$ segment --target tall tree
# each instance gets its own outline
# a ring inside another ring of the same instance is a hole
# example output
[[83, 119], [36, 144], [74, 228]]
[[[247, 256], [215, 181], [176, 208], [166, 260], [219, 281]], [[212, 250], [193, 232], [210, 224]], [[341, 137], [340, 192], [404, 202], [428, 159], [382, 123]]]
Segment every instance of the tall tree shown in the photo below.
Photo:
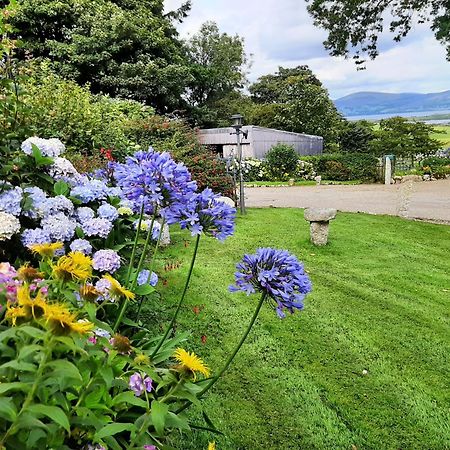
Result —
[[341, 118], [329, 96], [328, 92], [319, 80], [307, 66], [299, 66], [295, 68], [279, 68], [277, 73], [263, 76], [250, 86], [251, 97], [259, 110], [254, 112], [254, 118], [261, 117], [264, 121], [264, 125], [283, 130], [323, 136], [326, 143], [330, 144], [336, 142], [338, 128], [341, 122]]
[[328, 39], [323, 43], [332, 56], [353, 56], [357, 64], [364, 64], [364, 54], [373, 59], [379, 55], [378, 38], [386, 27], [386, 21], [390, 30], [394, 35], [394, 40], [399, 41], [407, 35], [415, 23], [430, 23], [431, 28], [435, 33], [436, 39], [442, 43], [447, 49], [447, 59], [450, 60], [450, 2], [446, 0], [379, 0], [375, 1], [367, 0], [306, 0], [309, 2], [308, 11], [314, 19], [316, 25], [328, 31]]
[[179, 39], [173, 21], [182, 19], [189, 8], [190, 2], [185, 3], [179, 10], [164, 14], [163, 8], [164, 4], [163, 0], [67, 0], [63, 2], [56, 0], [18, 0], [19, 7], [12, 24], [18, 29], [25, 48], [32, 56], [39, 58], [50, 58], [58, 72], [64, 76], [75, 80], [80, 84], [90, 83], [92, 91], [143, 101], [153, 106], [160, 112], [170, 111], [180, 106], [181, 96], [190, 77], [182, 43]]
[[207, 111], [210, 109], [214, 110], [213, 104], [238, 89], [242, 88], [246, 82], [246, 73], [247, 57], [245, 53], [243, 38], [236, 36], [231, 36], [225, 33], [220, 33], [217, 24], [213, 22], [206, 22], [201, 27], [199, 31], [188, 40], [186, 44], [189, 57], [192, 79], [188, 85], [186, 98], [190, 106], [198, 113], [200, 122], [207, 120], [207, 116], [215, 112]]

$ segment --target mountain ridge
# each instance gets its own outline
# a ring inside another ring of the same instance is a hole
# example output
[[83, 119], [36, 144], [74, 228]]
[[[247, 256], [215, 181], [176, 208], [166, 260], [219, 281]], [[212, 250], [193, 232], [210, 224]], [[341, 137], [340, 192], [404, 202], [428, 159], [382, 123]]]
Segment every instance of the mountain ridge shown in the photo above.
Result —
[[423, 94], [411, 92], [412, 93], [388, 93], [372, 91], [362, 91], [347, 95], [336, 100], [334, 102], [338, 110], [345, 116], [397, 113], [402, 113], [450, 110], [450, 90], [440, 92]]

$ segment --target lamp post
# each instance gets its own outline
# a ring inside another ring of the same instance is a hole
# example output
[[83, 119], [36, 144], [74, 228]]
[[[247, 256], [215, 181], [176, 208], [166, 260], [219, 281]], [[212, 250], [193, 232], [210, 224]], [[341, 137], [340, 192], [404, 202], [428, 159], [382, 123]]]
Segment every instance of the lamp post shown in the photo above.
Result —
[[242, 156], [241, 133], [246, 139], [247, 135], [247, 132], [242, 131], [243, 117], [241, 114], [236, 114], [230, 117], [233, 121], [232, 128], [234, 128], [235, 132], [230, 134], [236, 134], [237, 143], [237, 147], [239, 174], [239, 205], [241, 215], [246, 213], [245, 207], [244, 190], [244, 183], [242, 167]]

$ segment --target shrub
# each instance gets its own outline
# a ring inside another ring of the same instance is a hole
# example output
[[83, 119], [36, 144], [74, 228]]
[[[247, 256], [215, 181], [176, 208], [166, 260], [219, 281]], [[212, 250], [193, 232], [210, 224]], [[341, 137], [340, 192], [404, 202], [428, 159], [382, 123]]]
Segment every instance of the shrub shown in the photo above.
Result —
[[299, 157], [295, 150], [292, 146], [285, 144], [277, 144], [270, 149], [266, 156], [266, 161], [268, 170], [276, 179], [283, 180], [291, 177], [295, 172]]
[[423, 168], [424, 167], [428, 166], [434, 168], [432, 167], [445, 166], [450, 165], [450, 158], [433, 157], [430, 157], [423, 159], [420, 164]]
[[346, 181], [355, 179], [370, 180], [376, 179], [377, 175], [377, 166], [378, 160], [374, 156], [367, 154], [361, 154], [350, 153], [346, 154], [326, 154], [318, 156], [302, 157], [302, 159], [312, 163], [315, 171], [319, 175], [326, 179], [338, 181]]

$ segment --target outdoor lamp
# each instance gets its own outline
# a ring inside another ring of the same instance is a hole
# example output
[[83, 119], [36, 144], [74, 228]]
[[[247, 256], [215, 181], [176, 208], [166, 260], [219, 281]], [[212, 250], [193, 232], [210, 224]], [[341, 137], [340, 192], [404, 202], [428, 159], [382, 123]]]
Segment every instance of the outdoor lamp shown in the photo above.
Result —
[[232, 123], [232, 127], [236, 132], [231, 134], [236, 134], [237, 148], [238, 157], [239, 179], [239, 203], [241, 215], [246, 213], [244, 195], [244, 183], [242, 167], [242, 151], [241, 134], [247, 139], [247, 132], [242, 131], [243, 120], [243, 116], [240, 114], [235, 114], [231, 117]]
[[231, 120], [233, 121], [232, 127], [236, 129], [237, 130], [241, 128], [242, 128], [243, 122], [243, 116], [240, 114], [235, 114], [231, 116]]

